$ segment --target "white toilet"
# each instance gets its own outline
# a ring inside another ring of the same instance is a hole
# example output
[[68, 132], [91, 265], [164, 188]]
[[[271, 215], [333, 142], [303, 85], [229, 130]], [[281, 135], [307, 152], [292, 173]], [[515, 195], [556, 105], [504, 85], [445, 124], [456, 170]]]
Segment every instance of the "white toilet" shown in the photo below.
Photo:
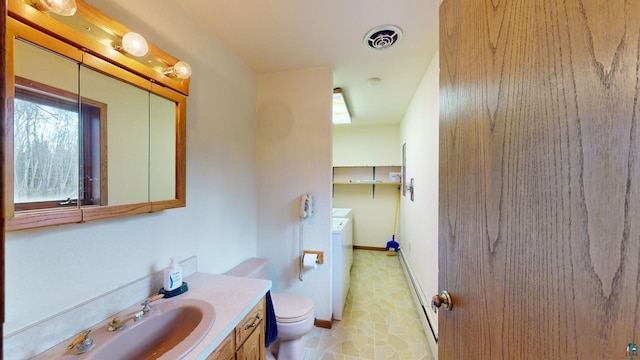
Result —
[[[267, 350], [267, 359], [288, 360], [302, 360], [304, 356], [304, 345], [302, 341], [302, 337], [311, 331], [314, 324], [314, 310], [312, 300], [303, 295], [276, 293], [271, 293], [272, 301], [276, 318], [278, 335], [277, 339]], [[224, 274], [226, 275], [244, 277], [256, 278], [268, 280], [268, 260], [260, 258], [249, 258]]]

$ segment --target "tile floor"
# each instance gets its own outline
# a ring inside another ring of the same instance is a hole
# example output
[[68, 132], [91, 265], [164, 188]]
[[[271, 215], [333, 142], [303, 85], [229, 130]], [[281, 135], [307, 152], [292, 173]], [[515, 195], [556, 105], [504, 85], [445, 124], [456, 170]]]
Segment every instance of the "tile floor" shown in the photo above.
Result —
[[426, 336], [421, 326], [417, 309], [411, 294], [398, 256], [387, 256], [385, 251], [355, 250], [351, 278], [351, 287], [347, 297], [347, 304], [341, 321], [334, 321], [332, 329], [314, 328], [304, 339], [306, 348], [304, 360], [349, 360], [364, 359], [381, 360], [386, 359], [409, 360], [433, 360]]

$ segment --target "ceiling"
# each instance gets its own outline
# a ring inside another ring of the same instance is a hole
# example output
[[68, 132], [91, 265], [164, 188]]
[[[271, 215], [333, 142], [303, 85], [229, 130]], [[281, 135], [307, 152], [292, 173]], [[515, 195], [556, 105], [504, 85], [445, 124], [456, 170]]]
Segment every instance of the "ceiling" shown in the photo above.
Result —
[[[441, 0], [325, 0], [321, 1], [303, 0], [191, 0], [181, 2], [181, 6], [259, 74], [329, 66], [333, 69], [334, 87], [342, 87], [353, 119], [352, 125], [340, 125], [345, 126], [393, 123], [400, 122], [430, 62], [438, 47], [438, 7]], [[387, 49], [375, 50], [364, 46], [364, 37], [372, 28], [390, 24], [399, 27], [403, 33], [400, 41]], [[380, 78], [380, 82], [373, 87], [366, 80], [375, 77]]]

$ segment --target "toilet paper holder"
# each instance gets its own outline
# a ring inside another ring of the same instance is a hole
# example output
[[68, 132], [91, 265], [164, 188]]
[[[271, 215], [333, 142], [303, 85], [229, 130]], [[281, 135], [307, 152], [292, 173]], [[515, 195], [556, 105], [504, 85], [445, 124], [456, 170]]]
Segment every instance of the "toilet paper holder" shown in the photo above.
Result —
[[322, 251], [304, 250], [303, 253], [303, 259], [305, 254], [313, 254], [317, 255], [317, 263], [318, 265], [323, 264], [323, 258], [324, 252]]

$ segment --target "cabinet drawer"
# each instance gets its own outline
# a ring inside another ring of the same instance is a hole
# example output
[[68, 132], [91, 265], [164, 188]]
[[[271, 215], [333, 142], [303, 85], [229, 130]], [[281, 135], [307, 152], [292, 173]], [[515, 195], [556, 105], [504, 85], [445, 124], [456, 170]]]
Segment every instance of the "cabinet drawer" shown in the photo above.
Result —
[[235, 357], [235, 350], [234, 335], [233, 330], [220, 344], [205, 360], [233, 360]]
[[266, 301], [264, 296], [252, 309], [243, 319], [236, 328], [235, 335], [236, 345], [235, 343], [236, 349], [240, 348], [246, 339], [253, 333], [256, 328], [264, 326], [265, 311], [266, 305]]
[[236, 360], [264, 360], [266, 355], [264, 345], [263, 329], [262, 326], [258, 326], [239, 349], [236, 353]]

